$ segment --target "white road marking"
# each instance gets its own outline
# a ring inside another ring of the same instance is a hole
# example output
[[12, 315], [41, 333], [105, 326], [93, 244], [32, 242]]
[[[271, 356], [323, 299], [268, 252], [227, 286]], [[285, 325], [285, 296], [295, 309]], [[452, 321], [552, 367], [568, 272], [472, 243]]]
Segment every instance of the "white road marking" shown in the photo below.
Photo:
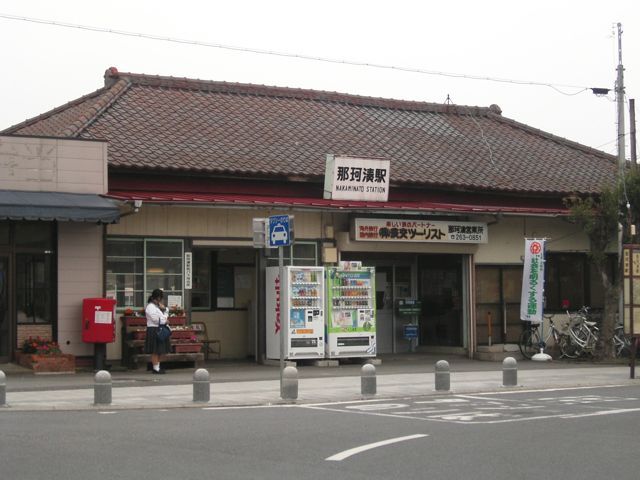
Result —
[[624, 413], [636, 412], [640, 412], [640, 408], [630, 408], [628, 409], [621, 409], [605, 410], [593, 412], [561, 415], [560, 418], [567, 419], [581, 418], [586, 417], [597, 416], [610, 415]]
[[423, 434], [416, 434], [402, 437], [398, 437], [386, 440], [368, 444], [357, 447], [340, 452], [325, 459], [327, 461], [340, 461], [357, 454], [376, 448], [392, 444], [419, 438], [427, 437], [429, 435]]
[[96, 413], [106, 415], [110, 414], [114, 414], [118, 412], [115, 411], [100, 411]]
[[380, 403], [378, 404], [358, 405], [348, 406], [344, 408], [365, 411], [388, 410], [403, 408], [410, 406], [406, 404], [392, 403]]
[[[419, 404], [432, 404], [453, 403], [469, 403], [467, 402], [469, 401], [464, 398], [448, 398], [444, 399], [439, 399], [424, 401], [416, 401], [412, 403]], [[481, 400], [485, 400], [487, 399], [483, 399]], [[460, 397], [462, 396], [457, 396]]]
[[[477, 396], [504, 395], [527, 393], [548, 392], [563, 391], [597, 389], [626, 387], [634, 385], [629, 384], [616, 384], [614, 385], [597, 385], [589, 386], [569, 387], [547, 388], [520, 390], [499, 391], [493, 392], [483, 392], [475, 394]], [[463, 397], [470, 397], [467, 395], [457, 395]]]

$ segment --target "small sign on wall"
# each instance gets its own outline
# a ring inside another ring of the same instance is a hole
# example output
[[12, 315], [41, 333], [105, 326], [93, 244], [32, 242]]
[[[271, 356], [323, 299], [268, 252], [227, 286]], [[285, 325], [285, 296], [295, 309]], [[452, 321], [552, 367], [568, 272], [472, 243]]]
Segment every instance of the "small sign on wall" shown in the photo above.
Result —
[[192, 267], [193, 269], [192, 260], [192, 252], [185, 252], [184, 265], [185, 274], [184, 281], [184, 289], [192, 289]]
[[388, 201], [390, 178], [390, 160], [360, 158], [356, 157], [327, 155], [326, 160], [324, 194], [324, 199], [347, 200], [360, 200], [384, 202]]

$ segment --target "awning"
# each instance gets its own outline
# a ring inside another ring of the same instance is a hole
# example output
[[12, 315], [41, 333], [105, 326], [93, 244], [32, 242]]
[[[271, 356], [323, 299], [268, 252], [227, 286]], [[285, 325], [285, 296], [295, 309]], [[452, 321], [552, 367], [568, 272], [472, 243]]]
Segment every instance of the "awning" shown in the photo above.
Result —
[[120, 214], [117, 204], [114, 200], [102, 197], [95, 194], [89, 194], [0, 190], [0, 220], [18, 220], [67, 221], [101, 223], [114, 223], [119, 220]]
[[387, 211], [391, 213], [437, 213], [460, 214], [521, 214], [551, 216], [568, 214], [568, 209], [564, 207], [545, 205], [532, 205], [525, 202], [519, 202], [516, 198], [511, 204], [499, 203], [473, 203], [424, 200], [379, 202], [323, 199], [319, 198], [240, 194], [216, 193], [200, 193], [159, 191], [155, 192], [141, 191], [123, 191], [113, 190], [108, 193], [109, 197], [124, 201], [140, 200], [144, 202], [163, 204], [208, 204], [263, 207], [277, 207], [351, 211]]

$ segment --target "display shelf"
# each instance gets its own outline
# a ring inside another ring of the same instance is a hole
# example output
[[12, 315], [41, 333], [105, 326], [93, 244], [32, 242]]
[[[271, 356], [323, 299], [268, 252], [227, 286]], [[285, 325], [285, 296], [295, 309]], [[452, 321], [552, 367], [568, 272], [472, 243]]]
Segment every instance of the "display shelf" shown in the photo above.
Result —
[[358, 296], [352, 295], [354, 296], [333, 296], [333, 299], [342, 300], [359, 300], [370, 299], [370, 296], [365, 295], [363, 296]]

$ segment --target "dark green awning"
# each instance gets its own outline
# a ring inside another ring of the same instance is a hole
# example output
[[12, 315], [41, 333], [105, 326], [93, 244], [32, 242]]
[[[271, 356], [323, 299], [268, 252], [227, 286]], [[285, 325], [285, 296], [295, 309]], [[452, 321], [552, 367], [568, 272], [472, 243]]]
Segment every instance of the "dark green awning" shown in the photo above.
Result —
[[63, 193], [57, 192], [43, 192], [0, 190], [0, 219], [19, 220], [65, 221], [102, 223], [106, 224], [118, 222], [120, 214], [116, 201], [93, 194]]

